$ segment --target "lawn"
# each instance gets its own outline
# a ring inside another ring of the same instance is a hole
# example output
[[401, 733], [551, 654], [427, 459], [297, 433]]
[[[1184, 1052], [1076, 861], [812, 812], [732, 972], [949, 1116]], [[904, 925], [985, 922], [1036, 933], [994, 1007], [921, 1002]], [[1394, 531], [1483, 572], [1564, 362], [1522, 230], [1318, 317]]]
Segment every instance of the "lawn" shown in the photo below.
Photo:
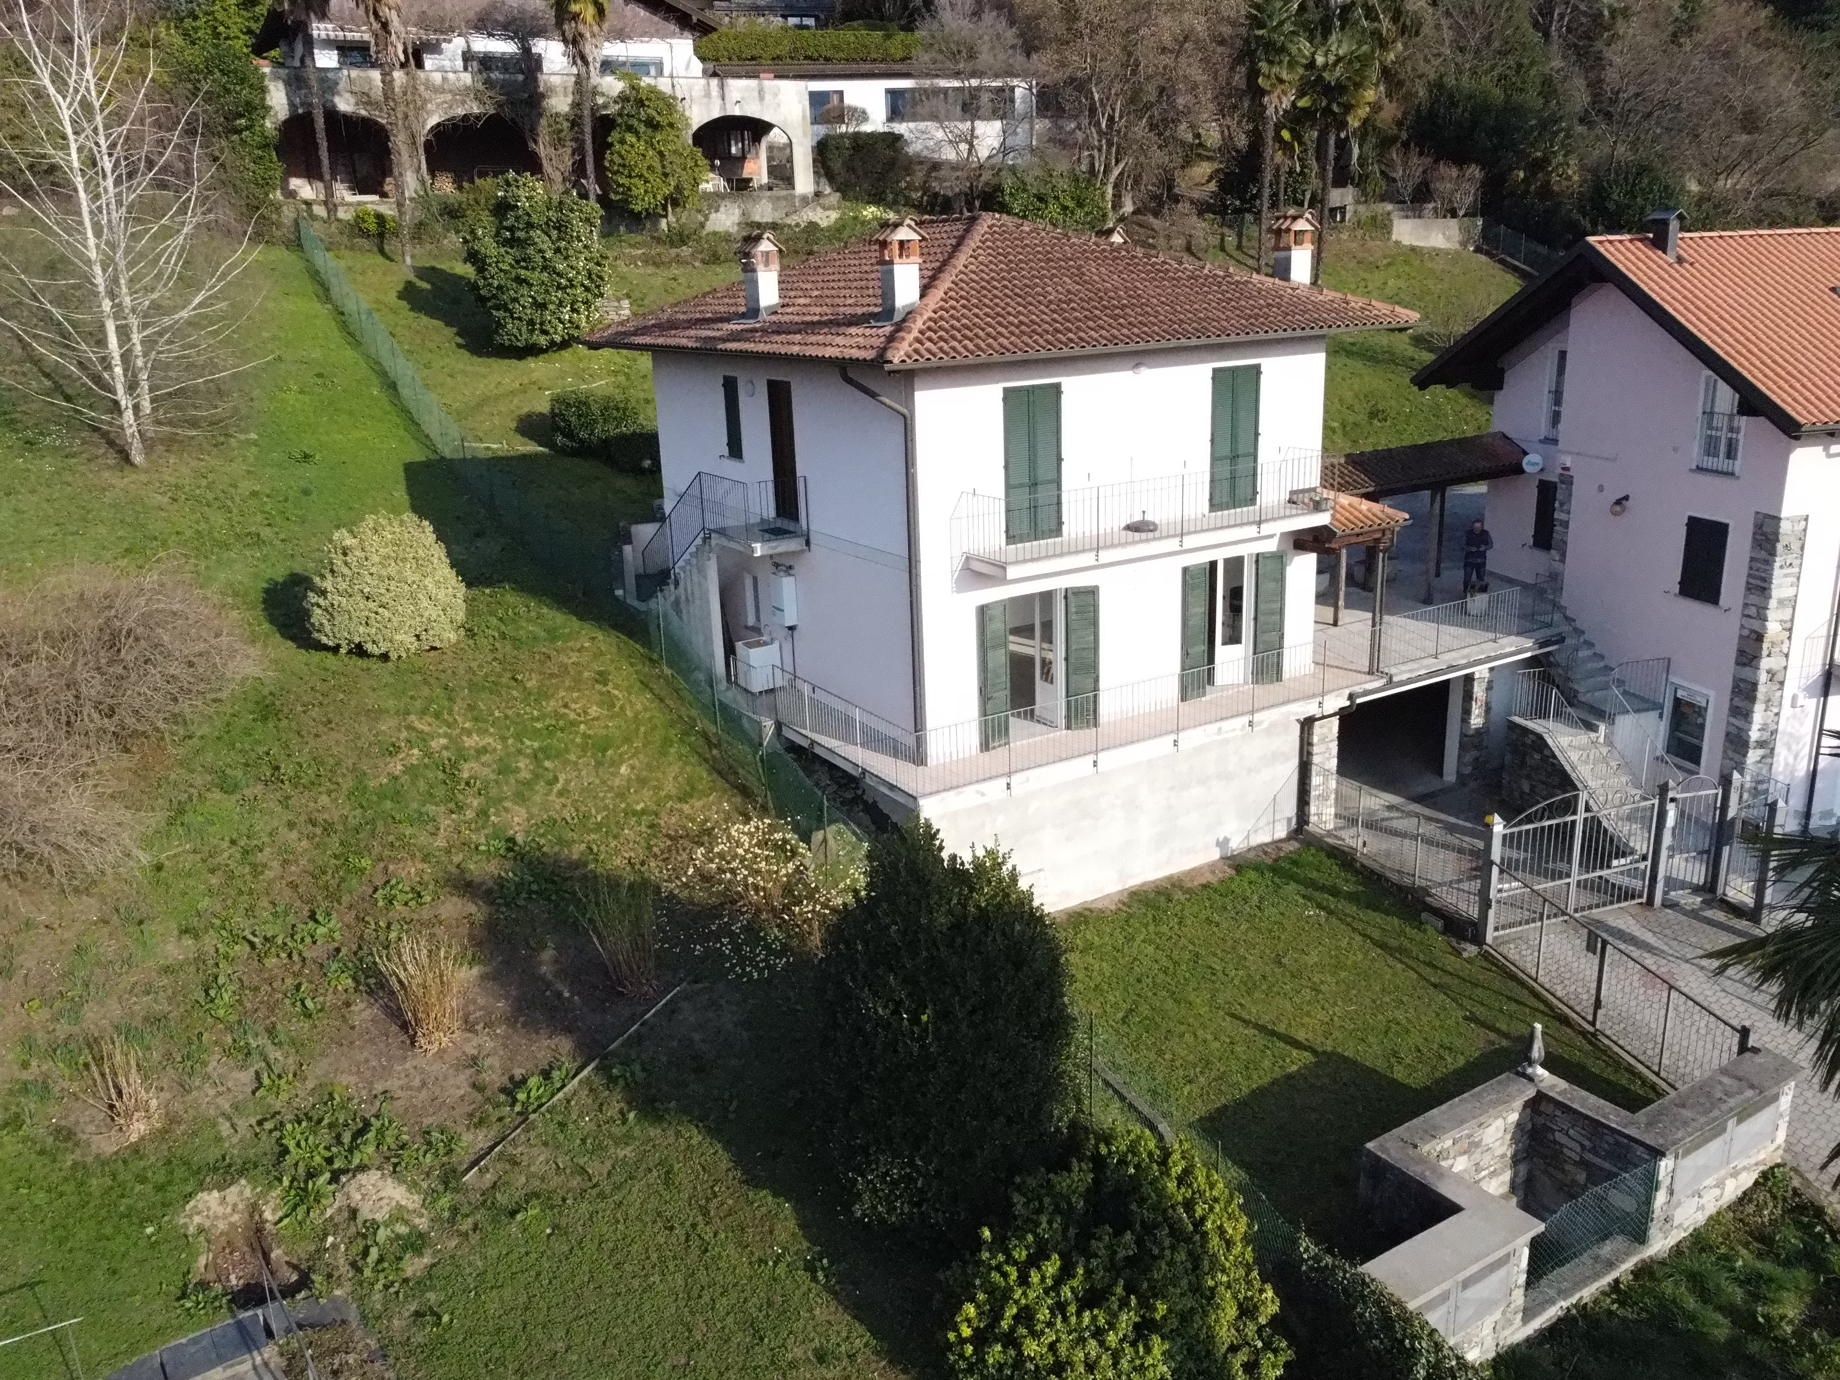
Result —
[[1840, 1247], [1833, 1224], [1795, 1187], [1786, 1169], [1771, 1170], [1751, 1191], [1663, 1259], [1646, 1264], [1530, 1342], [1506, 1352], [1493, 1364], [1496, 1380], [1728, 1380], [1827, 1380], [1840, 1373]]
[[[443, 1124], [471, 1151], [506, 1125], [506, 1088], [518, 1075], [599, 1049], [638, 1009], [618, 999], [554, 891], [532, 890], [530, 860], [625, 867], [646, 854], [661, 816], [687, 802], [735, 799], [738, 786], [647, 652], [506, 542], [447, 462], [433, 460], [290, 252], [268, 250], [253, 273], [262, 293], [250, 347], [263, 362], [237, 379], [238, 406], [224, 435], [172, 447], [143, 472], [128, 472], [73, 428], [10, 398], [0, 410], [0, 505], [11, 518], [0, 580], [21, 581], [79, 560], [137, 566], [163, 555], [187, 566], [238, 613], [258, 651], [263, 673], [187, 731], [125, 764], [119, 787], [145, 819], [142, 865], [69, 891], [0, 882], [0, 1335], [80, 1313], [73, 1336], [85, 1374], [104, 1374], [141, 1351], [213, 1321], [213, 1311], [180, 1304], [198, 1252], [175, 1219], [192, 1194], [247, 1174], [265, 1184], [275, 1152], [267, 1120], [329, 1081], [392, 1097], [391, 1110], [412, 1130]], [[711, 1122], [636, 1103], [598, 1123], [609, 1135], [575, 1150], [643, 1188], [615, 1204], [556, 1189], [569, 1240], [604, 1229], [568, 1267], [648, 1283], [643, 1311], [659, 1348], [669, 1336], [740, 1375], [873, 1373], [883, 1344], [836, 1297], [824, 1270], [787, 1269], [821, 1209], [789, 1206]], [[297, 643], [301, 580], [332, 530], [369, 512], [415, 510], [434, 522], [470, 585], [468, 636], [456, 647], [394, 664], [335, 656]], [[522, 1251], [532, 1220], [495, 1206], [566, 1181], [533, 1160], [528, 1193], [513, 1160], [487, 1195], [437, 1195], [436, 1282], [451, 1248], [478, 1268], [449, 1313], [513, 1343], [548, 1300], [567, 1300], [575, 1331], [558, 1317], [545, 1333], [573, 1359], [546, 1374], [657, 1375], [659, 1352], [623, 1350], [595, 1296], [607, 1279], [559, 1274]], [[376, 1003], [336, 980], [372, 938], [399, 926], [439, 931], [464, 945], [476, 960], [469, 1033], [443, 1055], [418, 1056]], [[168, 1127], [130, 1150], [109, 1149], [93, 1112], [71, 1093], [82, 1037], [113, 1028], [145, 1048], [168, 1109]], [[384, 1290], [361, 1300], [401, 1347], [403, 1380], [479, 1374], [471, 1358], [441, 1345], [442, 1322]], [[57, 1369], [47, 1342], [0, 1348], [0, 1377], [37, 1380]], [[727, 1052], [733, 1086], [772, 1086], [746, 1042]], [[673, 1278], [661, 1270], [693, 1241], [704, 1253]], [[595, 1203], [646, 1211], [604, 1223]], [[795, 1115], [773, 1102], [758, 1117]]]
[[1064, 929], [1078, 1003], [1093, 1018], [1098, 1048], [1138, 1090], [1179, 1122], [1205, 1134], [1248, 1172], [1281, 1212], [1357, 1255], [1367, 1244], [1355, 1199], [1358, 1151], [1364, 1143], [1519, 1062], [1533, 1021], [1546, 1025], [1550, 1069], [1625, 1106], [1641, 1105], [1657, 1094], [1492, 961], [1460, 954], [1395, 894], [1325, 851], [1300, 848], [1270, 862], [1246, 863], [1220, 882], [1142, 890], [1114, 909], [1076, 913]]
[[1479, 254], [1457, 250], [1422, 249], [1343, 234], [1329, 236], [1321, 275], [1325, 287], [1404, 305], [1420, 313], [1424, 323], [1412, 333], [1366, 332], [1331, 340], [1327, 366], [1324, 449], [1334, 454], [1475, 433], [1489, 427], [1488, 399], [1467, 389], [1415, 389], [1409, 376], [1434, 353], [1426, 329], [1449, 335], [1468, 327], [1506, 299], [1520, 284], [1512, 274]]

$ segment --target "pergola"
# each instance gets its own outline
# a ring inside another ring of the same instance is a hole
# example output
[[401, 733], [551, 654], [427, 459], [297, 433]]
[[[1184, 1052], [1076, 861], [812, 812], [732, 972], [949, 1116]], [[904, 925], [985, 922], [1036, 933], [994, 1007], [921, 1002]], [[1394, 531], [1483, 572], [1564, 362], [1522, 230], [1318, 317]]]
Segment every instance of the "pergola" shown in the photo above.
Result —
[[1362, 546], [1369, 552], [1369, 563], [1377, 566], [1372, 619], [1376, 630], [1384, 619], [1385, 561], [1399, 530], [1411, 521], [1409, 514], [1361, 496], [1330, 490], [1329, 523], [1300, 533], [1293, 541], [1295, 549], [1336, 556], [1333, 596], [1332, 626], [1341, 626], [1345, 609], [1347, 578], [1347, 554], [1349, 547]]

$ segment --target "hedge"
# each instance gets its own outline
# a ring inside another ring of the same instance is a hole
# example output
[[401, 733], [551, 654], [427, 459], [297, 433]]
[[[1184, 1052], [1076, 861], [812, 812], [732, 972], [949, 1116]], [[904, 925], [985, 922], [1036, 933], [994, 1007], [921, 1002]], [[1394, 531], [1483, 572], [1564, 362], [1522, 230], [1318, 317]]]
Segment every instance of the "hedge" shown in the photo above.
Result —
[[904, 62], [915, 58], [919, 45], [918, 33], [850, 29], [816, 30], [776, 26], [727, 28], [699, 39], [694, 46], [697, 57], [704, 62]]
[[847, 198], [883, 205], [904, 205], [912, 198], [913, 161], [906, 150], [902, 134], [895, 132], [854, 132], [826, 134], [815, 147], [819, 163], [831, 188]]
[[1280, 1300], [1279, 1323], [1296, 1348], [1295, 1373], [1318, 1380], [1359, 1377], [1363, 1380], [1484, 1380], [1484, 1372], [1458, 1354], [1425, 1319], [1412, 1311], [1382, 1284], [1357, 1265], [1301, 1237], [1295, 1253], [1271, 1271], [1270, 1278]]
[[584, 388], [559, 391], [551, 396], [549, 414], [555, 448], [564, 453], [610, 461], [622, 469], [650, 472], [657, 466], [657, 440], [644, 409], [628, 396], [610, 391]]

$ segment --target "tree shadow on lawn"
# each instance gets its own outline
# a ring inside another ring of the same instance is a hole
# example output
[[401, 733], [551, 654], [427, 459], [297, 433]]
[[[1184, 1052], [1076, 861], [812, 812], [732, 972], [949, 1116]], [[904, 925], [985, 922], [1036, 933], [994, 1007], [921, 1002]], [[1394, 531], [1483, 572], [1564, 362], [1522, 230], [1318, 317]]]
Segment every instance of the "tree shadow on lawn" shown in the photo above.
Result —
[[[693, 921], [686, 906], [662, 896], [660, 996], [684, 977], [693, 980], [615, 1053], [622, 1089], [643, 1116], [689, 1120], [723, 1148], [751, 1188], [767, 1191], [790, 1206], [813, 1253], [806, 1267], [879, 1342], [893, 1363], [915, 1374], [928, 1374], [937, 1348], [929, 1325], [935, 1262], [904, 1268], [903, 1248], [851, 1223], [817, 1138], [816, 1056], [805, 975], [795, 967], [749, 987], [707, 977], [706, 965], [687, 952], [681, 934]], [[485, 906], [482, 949], [486, 977], [521, 1026], [571, 1039], [578, 1063], [597, 1057], [654, 1003], [617, 996], [597, 951], [574, 917], [578, 888], [595, 875], [592, 865], [564, 852], [535, 852], [494, 874], [460, 879]]]
[[478, 301], [469, 277], [445, 268], [423, 265], [413, 270], [413, 276], [399, 288], [399, 299], [414, 312], [452, 328], [462, 349], [475, 357], [493, 359], [523, 359], [529, 352], [503, 349], [494, 343], [491, 318]]

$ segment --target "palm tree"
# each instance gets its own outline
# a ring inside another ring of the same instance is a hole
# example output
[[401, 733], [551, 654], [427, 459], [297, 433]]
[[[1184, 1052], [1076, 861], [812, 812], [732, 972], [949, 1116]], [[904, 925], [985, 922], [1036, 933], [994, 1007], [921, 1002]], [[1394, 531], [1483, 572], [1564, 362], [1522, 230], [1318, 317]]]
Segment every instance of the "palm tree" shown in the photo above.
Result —
[[[1318, 207], [1320, 222], [1326, 228], [1337, 138], [1361, 127], [1371, 113], [1378, 94], [1378, 53], [1364, 27], [1357, 22], [1338, 23], [1312, 49], [1297, 104], [1314, 109], [1319, 192]], [[1319, 281], [1326, 235], [1321, 236], [1312, 263], [1312, 281]]]
[[598, 76], [601, 35], [609, 14], [609, 0], [553, 0], [557, 28], [571, 54], [575, 70], [576, 95], [575, 101], [585, 193], [587, 200], [598, 199], [598, 177], [595, 165], [593, 128], [595, 83]]
[[1262, 273], [1266, 265], [1266, 242], [1272, 210], [1271, 198], [1279, 120], [1296, 97], [1309, 52], [1307, 37], [1302, 21], [1299, 0], [1255, 0], [1248, 17], [1247, 66], [1249, 81], [1260, 107], [1260, 140], [1259, 209], [1257, 265]]
[[400, 0], [360, 0], [370, 29], [372, 53], [380, 72], [384, 115], [390, 143], [397, 225], [396, 232], [400, 262], [405, 271], [413, 268], [409, 241], [410, 221], [409, 185], [413, 168], [419, 165], [419, 140], [406, 129], [407, 114], [396, 77], [407, 65], [408, 35]]
[[317, 155], [322, 187], [322, 208], [327, 220], [336, 219], [337, 193], [330, 155], [326, 119], [326, 94], [323, 74], [316, 61], [312, 41], [312, 24], [325, 20], [329, 14], [330, 0], [281, 0], [280, 8], [283, 20], [294, 33], [297, 52], [306, 74], [305, 85], [317, 149]]

